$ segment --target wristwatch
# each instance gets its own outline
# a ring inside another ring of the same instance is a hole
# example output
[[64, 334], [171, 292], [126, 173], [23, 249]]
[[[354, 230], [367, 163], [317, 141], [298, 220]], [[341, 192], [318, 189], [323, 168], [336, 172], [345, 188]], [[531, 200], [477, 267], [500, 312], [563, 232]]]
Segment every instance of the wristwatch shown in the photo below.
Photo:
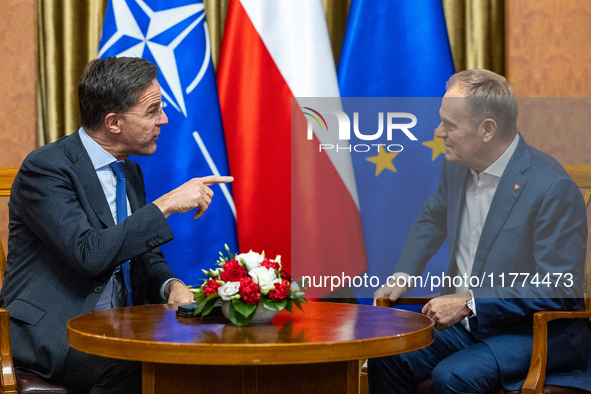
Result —
[[466, 306], [469, 310], [469, 317], [470, 317], [474, 316], [474, 312], [475, 308], [474, 300], [472, 296], [470, 296], [467, 300], [465, 304]]

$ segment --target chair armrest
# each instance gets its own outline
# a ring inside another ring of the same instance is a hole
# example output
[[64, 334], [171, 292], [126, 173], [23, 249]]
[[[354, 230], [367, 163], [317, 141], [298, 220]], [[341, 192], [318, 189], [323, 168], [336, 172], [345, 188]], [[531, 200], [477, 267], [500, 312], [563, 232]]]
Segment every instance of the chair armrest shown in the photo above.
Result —
[[548, 338], [547, 325], [548, 322], [556, 319], [566, 319], [591, 318], [591, 309], [573, 312], [565, 311], [543, 311], [535, 313], [533, 317], [533, 325], [534, 329], [533, 336], [533, 347], [530, 368], [525, 381], [522, 387], [522, 394], [533, 394], [542, 392], [544, 383], [547, 360], [547, 336]]
[[433, 298], [409, 297], [400, 297], [396, 301], [392, 301], [388, 298], [380, 298], [376, 299], [376, 305], [379, 307], [390, 307], [398, 305], [424, 305], [429, 302]]
[[16, 393], [17, 391], [16, 378], [13, 365], [10, 337], [10, 328], [9, 315], [8, 311], [4, 309], [0, 309], [0, 362], [2, 370], [0, 377], [0, 381], [1, 385], [0, 390], [4, 393]]

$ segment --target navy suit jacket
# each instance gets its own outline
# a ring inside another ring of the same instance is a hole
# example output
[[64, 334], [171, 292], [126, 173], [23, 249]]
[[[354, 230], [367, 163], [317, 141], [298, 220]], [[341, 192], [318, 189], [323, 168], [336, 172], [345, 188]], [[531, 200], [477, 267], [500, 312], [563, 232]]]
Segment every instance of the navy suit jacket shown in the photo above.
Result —
[[[471, 332], [476, 339], [486, 342], [496, 358], [501, 370], [503, 385], [508, 389], [517, 389], [522, 385], [531, 361], [533, 313], [544, 310], [575, 310], [584, 309], [582, 293], [587, 236], [587, 224], [585, 206], [579, 189], [557, 161], [545, 154], [529, 146], [520, 135], [520, 141], [500, 180], [483, 227], [471, 274], [482, 279], [478, 287], [471, 287], [475, 298], [477, 316], [470, 319]], [[447, 275], [452, 276], [458, 275], [455, 260], [462, 211], [465, 203], [466, 181], [470, 173], [467, 167], [448, 162], [444, 159], [441, 168], [441, 177], [437, 192], [426, 201], [412, 227], [395, 271], [420, 276], [428, 261], [447, 237], [449, 248]], [[588, 318], [573, 321], [559, 320], [549, 323], [547, 383], [585, 388], [591, 388], [590, 347], [591, 331]], [[534, 285], [532, 279], [537, 272], [540, 283], [548, 272], [551, 284]], [[530, 276], [524, 284], [524, 274], [514, 283], [512, 273], [526, 273]], [[441, 294], [454, 293], [453, 289], [445, 287]], [[563, 274], [559, 281], [554, 273]], [[500, 280], [504, 275], [504, 287]]]
[[92, 163], [77, 133], [33, 151], [24, 161], [13, 183], [9, 205], [9, 233], [7, 266], [1, 296], [1, 305], [9, 311], [11, 322], [11, 338], [14, 361], [17, 367], [34, 371], [45, 378], [61, 380], [68, 351], [66, 324], [71, 318], [92, 311], [115, 267], [131, 259], [132, 298], [135, 305], [150, 302], [160, 302], [160, 288], [165, 281], [174, 277], [157, 246], [172, 240], [173, 235], [161, 211], [153, 204], [146, 205], [143, 178], [140, 168], [136, 163], [126, 160], [127, 191], [132, 213], [123, 223], [115, 225], [110, 209]]

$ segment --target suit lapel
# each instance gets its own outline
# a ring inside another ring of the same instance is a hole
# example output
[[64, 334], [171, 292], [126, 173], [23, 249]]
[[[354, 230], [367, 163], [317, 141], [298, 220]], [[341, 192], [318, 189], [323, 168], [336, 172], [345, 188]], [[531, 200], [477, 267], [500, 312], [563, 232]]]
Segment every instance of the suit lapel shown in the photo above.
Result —
[[450, 197], [448, 201], [448, 216], [454, 222], [452, 222], [449, 229], [451, 238], [449, 239], [448, 246], [451, 252], [449, 255], [451, 260], [447, 263], [450, 271], [454, 260], [457, 247], [458, 234], [459, 230], [462, 211], [465, 203], [466, 183], [467, 177], [470, 176], [470, 172], [468, 168], [461, 166], [459, 171], [457, 171], [451, 183], [450, 192]]
[[515, 204], [526, 186], [527, 180], [523, 174], [530, 166], [531, 155], [521, 134], [520, 139], [516, 149], [507, 166], [500, 180], [494, 196], [481, 234], [472, 269], [471, 275], [476, 276], [480, 276], [486, 260], [491, 249], [508, 217], [511, 213]]
[[65, 152], [67, 157], [73, 162], [72, 169], [77, 175], [84, 189], [88, 201], [96, 215], [105, 227], [110, 227], [115, 225], [111, 212], [98, 177], [89, 156], [80, 139], [77, 131], [68, 138], [65, 143]]
[[132, 167], [133, 163], [128, 160], [125, 160], [126, 178], [126, 191], [127, 195], [130, 205], [131, 211], [129, 214], [133, 213], [140, 208], [140, 203], [138, 199], [137, 191], [139, 186], [140, 181], [139, 177], [135, 175], [136, 173], [135, 169]]
[[[458, 169], [451, 174], [448, 189], [448, 262], [446, 275], [452, 277], [457, 274], [457, 267], [455, 263], [455, 259], [460, 222], [462, 210], [464, 206], [466, 187], [465, 188], [467, 177], [471, 175], [469, 169], [463, 166], [457, 166]], [[444, 285], [440, 293], [443, 295], [454, 293], [454, 288]]]

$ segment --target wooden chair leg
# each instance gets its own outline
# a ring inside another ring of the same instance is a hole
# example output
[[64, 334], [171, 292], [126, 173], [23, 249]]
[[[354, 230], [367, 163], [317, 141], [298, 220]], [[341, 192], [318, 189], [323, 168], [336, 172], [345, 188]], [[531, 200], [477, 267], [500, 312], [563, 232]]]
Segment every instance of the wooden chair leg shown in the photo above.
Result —
[[364, 360], [359, 360], [359, 365], [360, 369], [359, 376], [359, 386], [360, 384], [359, 390], [359, 394], [369, 394], [368, 378], [367, 369], [367, 360], [363, 359]]
[[8, 394], [17, 394], [16, 378], [13, 365], [10, 337], [10, 324], [8, 311], [4, 309], [0, 309], [0, 362], [2, 370], [0, 375], [2, 392]]

